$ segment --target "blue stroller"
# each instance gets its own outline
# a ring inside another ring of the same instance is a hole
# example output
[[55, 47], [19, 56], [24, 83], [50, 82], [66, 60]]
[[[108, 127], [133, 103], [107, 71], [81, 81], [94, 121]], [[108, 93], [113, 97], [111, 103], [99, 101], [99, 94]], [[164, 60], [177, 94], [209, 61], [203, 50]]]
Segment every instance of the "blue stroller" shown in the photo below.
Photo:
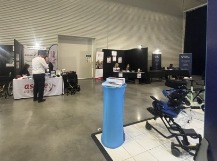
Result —
[[[184, 104], [189, 103], [186, 100], [185, 96], [187, 95], [188, 91], [189, 90], [181, 89], [172, 89], [168, 91], [166, 90], [163, 91], [164, 95], [166, 95], [168, 99], [168, 102], [162, 101], [159, 100], [152, 96], [149, 96], [153, 99], [152, 106], [154, 107], [149, 107], [147, 110], [152, 114], [154, 115], [154, 119], [160, 118], [168, 131], [171, 134], [168, 136], [165, 135], [147, 121], [146, 124], [146, 129], [149, 130], [153, 129], [157, 132], [162, 136], [167, 139], [174, 138], [176, 139], [178, 143], [177, 144], [173, 142], [171, 144], [171, 151], [174, 156], [178, 157], [181, 155], [181, 151], [178, 149], [181, 148], [187, 152], [191, 155], [195, 156], [196, 151], [198, 147], [198, 146], [202, 139], [201, 135], [197, 133], [194, 129], [185, 129], [183, 128], [177, 123], [174, 120], [185, 107]], [[188, 142], [188, 137], [190, 137], [194, 139], [198, 139], [198, 144], [194, 145], [190, 145], [189, 140]]]

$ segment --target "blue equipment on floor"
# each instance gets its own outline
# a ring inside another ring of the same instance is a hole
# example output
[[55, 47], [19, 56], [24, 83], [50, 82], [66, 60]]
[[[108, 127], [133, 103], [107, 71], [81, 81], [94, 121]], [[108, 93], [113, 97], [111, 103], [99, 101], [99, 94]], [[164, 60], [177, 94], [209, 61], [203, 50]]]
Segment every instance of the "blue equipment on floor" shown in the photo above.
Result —
[[[152, 115], [153, 113], [155, 121], [158, 117], [160, 118], [170, 134], [169, 137], [165, 135], [147, 121], [146, 124], [146, 129], [149, 130], [153, 129], [159, 133], [162, 136], [167, 139], [174, 138], [176, 139], [178, 143], [176, 144], [172, 142], [171, 145], [171, 151], [174, 156], [178, 157], [181, 155], [181, 151], [178, 149], [181, 148], [189, 153], [189, 154], [194, 156], [196, 150], [198, 146], [198, 144], [194, 145], [190, 145], [189, 140], [188, 142], [188, 137], [190, 137], [194, 139], [198, 139], [198, 143], [200, 143], [202, 139], [201, 135], [197, 133], [194, 129], [185, 129], [183, 128], [176, 122], [174, 120], [184, 109], [185, 108], [183, 105], [185, 101], [185, 97], [180, 97], [177, 99], [178, 94], [173, 98], [171, 94], [165, 93], [168, 96], [169, 100], [168, 102], [161, 101], [152, 96], [150, 97], [153, 99], [152, 106], [154, 107], [150, 107], [147, 109]], [[169, 91], [175, 94], [176, 89], [175, 91]], [[179, 92], [185, 92], [185, 89], [184, 91], [180, 90]], [[187, 93], [183, 93], [184, 96]]]
[[[180, 90], [186, 91], [185, 95], [181, 95], [185, 97], [186, 105], [190, 107], [192, 109], [202, 109], [204, 112], [205, 108], [205, 103], [204, 105], [205, 99], [205, 88], [204, 84], [202, 85], [196, 82], [195, 80], [189, 79], [190, 83], [190, 89], [187, 88], [187, 80], [166, 80], [165, 85], [171, 88], [173, 88], [174, 92], [176, 90], [182, 91]], [[201, 88], [195, 88], [193, 85], [194, 81], [197, 85], [204, 86]]]
[[105, 147], [114, 149], [120, 146], [124, 143], [125, 139], [124, 126], [123, 128], [124, 114], [124, 99], [126, 84], [123, 84], [123, 85], [119, 87], [115, 87], [103, 85], [103, 122], [102, 137], [101, 139], [102, 143]]

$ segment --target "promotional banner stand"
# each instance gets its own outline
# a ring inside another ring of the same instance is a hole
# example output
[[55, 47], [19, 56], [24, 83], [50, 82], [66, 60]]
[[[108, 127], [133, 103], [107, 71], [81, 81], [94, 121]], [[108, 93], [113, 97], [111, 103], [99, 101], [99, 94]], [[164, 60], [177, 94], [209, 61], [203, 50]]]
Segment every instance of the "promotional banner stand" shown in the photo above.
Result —
[[161, 54], [162, 54], [160, 50], [158, 49], [154, 51], [152, 55], [152, 70], [161, 70]]
[[179, 54], [179, 68], [182, 70], [189, 70], [190, 74], [192, 73], [192, 53], [181, 53], [183, 54]]

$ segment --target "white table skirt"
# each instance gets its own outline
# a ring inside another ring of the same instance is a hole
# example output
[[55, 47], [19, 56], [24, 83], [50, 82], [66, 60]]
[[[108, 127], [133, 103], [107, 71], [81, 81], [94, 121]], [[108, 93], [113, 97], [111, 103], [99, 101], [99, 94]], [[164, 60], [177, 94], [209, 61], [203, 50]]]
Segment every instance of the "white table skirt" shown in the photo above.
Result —
[[[34, 81], [33, 79], [13, 79], [13, 93], [14, 99], [28, 98], [33, 97], [33, 93]], [[46, 78], [45, 81], [44, 96], [49, 96], [60, 95], [64, 94], [64, 85], [62, 77], [55, 77], [53, 78]]]

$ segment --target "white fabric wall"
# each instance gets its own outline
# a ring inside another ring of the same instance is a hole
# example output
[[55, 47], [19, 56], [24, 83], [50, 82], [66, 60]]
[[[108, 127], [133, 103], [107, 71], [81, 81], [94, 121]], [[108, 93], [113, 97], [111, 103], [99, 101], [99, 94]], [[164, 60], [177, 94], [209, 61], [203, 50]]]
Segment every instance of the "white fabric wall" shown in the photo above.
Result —
[[[171, 63], [178, 64], [178, 54], [182, 51], [183, 33], [183, 0], [18, 0], [1, 0], [0, 11], [0, 44], [13, 44], [13, 39], [16, 39], [20, 42], [25, 45], [33, 46], [37, 40], [43, 46], [47, 47], [58, 42], [58, 35], [63, 35], [85, 37], [96, 38], [95, 45], [96, 49], [108, 48], [113, 49], [127, 49], [134, 48], [141, 44], [145, 47], [149, 47], [149, 62], [151, 59], [151, 53], [158, 47], [162, 52], [162, 66], [166, 66]], [[196, 0], [187, 0], [191, 2]]]
[[58, 44], [58, 68], [60, 69], [64, 69], [67, 71], [76, 71], [78, 76], [78, 78], [92, 78], [93, 76], [93, 62], [86, 59], [86, 55], [91, 55], [91, 61], [93, 56], [92, 51], [92, 45], [87, 43], [78, 44], [68, 43], [63, 43], [63, 42]]

